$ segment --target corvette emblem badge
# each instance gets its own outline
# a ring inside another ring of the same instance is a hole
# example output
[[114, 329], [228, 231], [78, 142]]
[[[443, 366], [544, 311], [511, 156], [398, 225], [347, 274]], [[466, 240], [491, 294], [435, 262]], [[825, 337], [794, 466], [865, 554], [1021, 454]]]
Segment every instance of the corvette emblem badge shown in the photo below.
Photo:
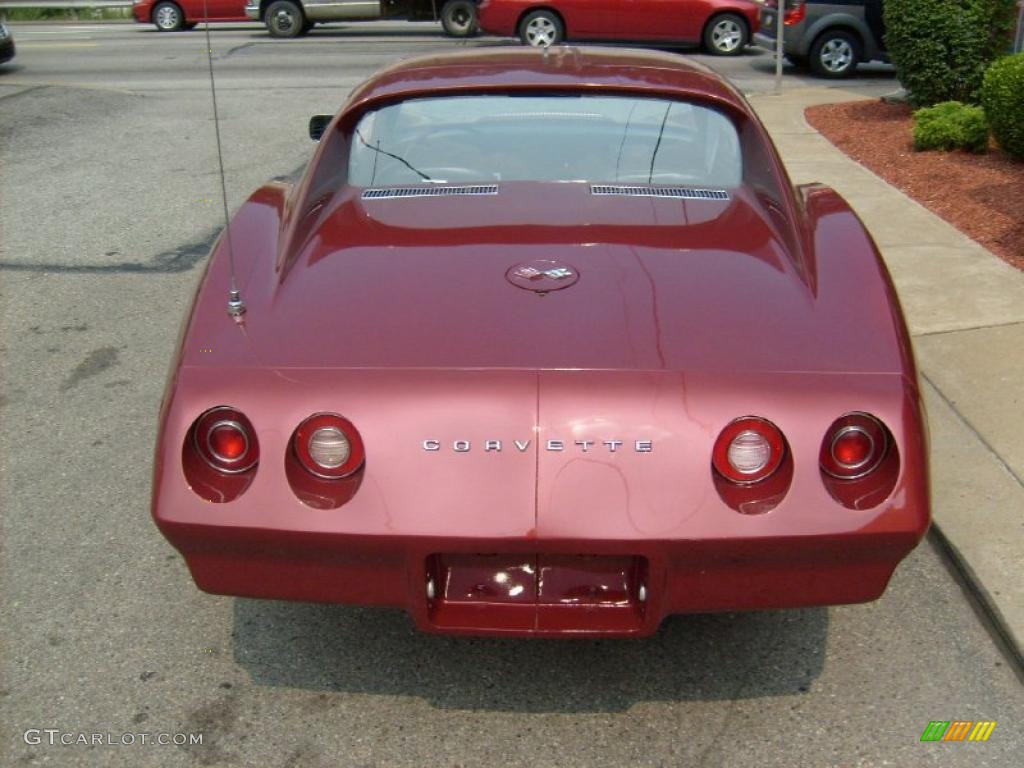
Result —
[[579, 272], [572, 266], [561, 262], [546, 260], [535, 260], [514, 265], [506, 273], [506, 279], [517, 287], [543, 294], [567, 288], [575, 284], [579, 278]]

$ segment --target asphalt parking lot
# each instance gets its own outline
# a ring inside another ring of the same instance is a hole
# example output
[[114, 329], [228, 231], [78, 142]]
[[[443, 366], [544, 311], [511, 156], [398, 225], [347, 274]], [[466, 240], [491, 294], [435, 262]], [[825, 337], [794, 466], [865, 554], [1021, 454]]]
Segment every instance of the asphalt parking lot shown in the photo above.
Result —
[[[149, 476], [157, 410], [178, 331], [210, 244], [222, 223], [204, 37], [200, 32], [164, 35], [147, 26], [119, 25], [14, 25], [19, 56], [0, 70], [0, 483], [1, 765], [514, 766], [882, 766], [1008, 766], [1018, 764], [1024, 743], [1022, 686], [929, 540], [900, 567], [884, 598], [866, 606], [673, 618], [651, 640], [585, 642], [458, 639], [420, 635], [401, 612], [233, 599], [202, 594], [149, 519]], [[297, 175], [313, 151], [305, 129], [309, 115], [335, 111], [354, 84], [401, 55], [496, 41], [451, 42], [431, 24], [366, 24], [326, 27], [298, 41], [271, 41], [255, 24], [217, 27], [213, 37], [230, 207], [269, 177]], [[772, 63], [766, 54], [752, 53], [731, 61], [701, 56], [749, 93], [771, 90]], [[987, 743], [921, 743], [930, 720], [997, 720]], [[119, 741], [135, 733], [135, 744], [48, 744], [46, 729]], [[141, 734], [202, 734], [202, 745], [141, 745]], [[890, 69], [872, 66], [853, 85], [893, 91]]]

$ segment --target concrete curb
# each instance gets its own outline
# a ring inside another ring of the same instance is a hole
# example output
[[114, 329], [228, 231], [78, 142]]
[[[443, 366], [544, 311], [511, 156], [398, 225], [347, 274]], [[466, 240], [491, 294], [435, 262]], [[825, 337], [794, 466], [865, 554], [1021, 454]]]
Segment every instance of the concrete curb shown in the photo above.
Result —
[[941, 554], [949, 569], [964, 591], [980, 619], [986, 626], [1014, 670], [1018, 678], [1024, 684], [1024, 654], [1008, 623], [974, 571], [958, 550], [937, 525], [932, 525], [927, 536], [933, 545]]

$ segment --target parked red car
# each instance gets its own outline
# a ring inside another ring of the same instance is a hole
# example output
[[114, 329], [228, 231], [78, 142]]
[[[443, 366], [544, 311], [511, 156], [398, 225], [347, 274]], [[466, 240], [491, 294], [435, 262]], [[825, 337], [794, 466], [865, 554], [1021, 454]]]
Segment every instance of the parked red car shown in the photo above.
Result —
[[227, 22], [232, 21], [249, 21], [244, 11], [246, 0], [204, 0], [185, 0], [133, 0], [133, 16], [138, 23], [152, 23], [161, 31], [175, 31], [192, 28], [198, 23], [205, 21]]
[[567, 40], [613, 40], [637, 42], [641, 41], [702, 44], [710, 53], [718, 55], [739, 55], [758, 29], [758, 4], [750, 0], [484, 0], [479, 7], [479, 21], [482, 31], [503, 36], [518, 36], [524, 44], [543, 47]]
[[355, 89], [336, 116], [315, 116], [310, 133], [321, 141], [300, 182], [262, 185], [241, 207], [209, 259], [169, 378], [155, 454], [153, 515], [202, 589], [218, 594], [404, 607], [424, 631], [502, 635], [649, 636], [667, 614], [857, 602], [879, 597], [896, 566], [921, 539], [929, 523], [926, 433], [910, 341], [884, 263], [858, 217], [837, 193], [818, 184], [793, 187], [768, 136], [743, 96], [711, 70], [676, 55], [622, 49], [478, 48], [402, 61]]

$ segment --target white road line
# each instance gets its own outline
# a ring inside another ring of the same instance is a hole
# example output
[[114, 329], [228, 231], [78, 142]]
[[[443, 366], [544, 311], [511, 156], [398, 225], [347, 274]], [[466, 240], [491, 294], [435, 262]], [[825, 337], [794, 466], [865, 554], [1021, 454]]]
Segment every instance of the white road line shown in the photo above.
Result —
[[58, 39], [93, 39], [94, 36], [86, 33], [63, 34], [53, 33], [46, 33], [30, 34], [18, 33], [16, 36], [17, 41], [35, 38]]
[[89, 42], [76, 42], [70, 41], [68, 42], [32, 42], [19, 44], [19, 49], [55, 49], [78, 48], [95, 48], [99, 47], [99, 43]]

